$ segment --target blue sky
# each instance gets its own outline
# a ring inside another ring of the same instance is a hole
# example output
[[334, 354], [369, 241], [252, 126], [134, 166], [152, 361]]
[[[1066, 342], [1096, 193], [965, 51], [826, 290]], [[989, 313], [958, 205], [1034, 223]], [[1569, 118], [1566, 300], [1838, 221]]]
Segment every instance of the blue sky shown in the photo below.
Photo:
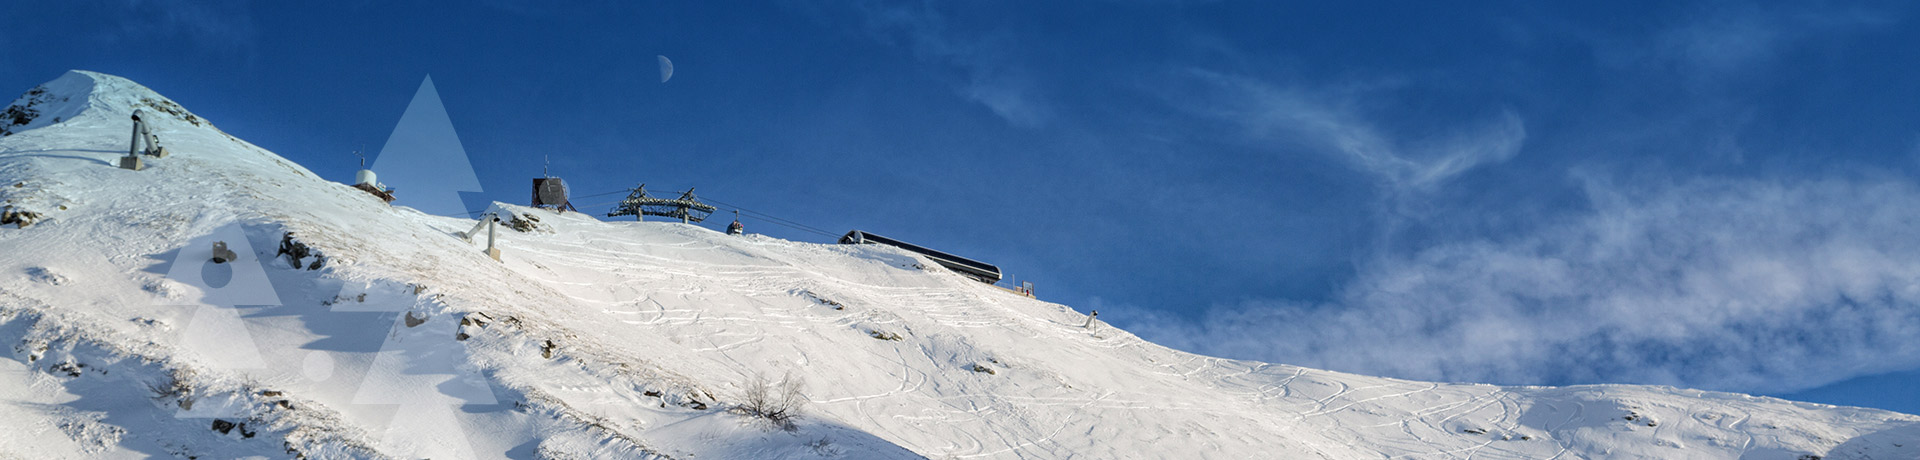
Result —
[[[581, 195], [646, 183], [657, 192], [697, 186], [702, 195], [834, 232], [859, 228], [995, 263], [1051, 300], [1102, 312], [1102, 319], [1168, 345], [1200, 353], [1412, 378], [1521, 384], [1652, 383], [1758, 393], [1920, 412], [1920, 246], [1920, 67], [1920, 17], [1903, 3], [1612, 2], [1594, 7], [1521, 1], [1462, 5], [1331, 2], [866, 2], [684, 3], [572, 2], [560, 7], [501, 1], [476, 5], [351, 1], [325, 5], [48, 1], [0, 16], [0, 87], [23, 91], [74, 67], [125, 76], [160, 91], [233, 133], [343, 182], [352, 179], [356, 149], [378, 152], [425, 77], [430, 75], [484, 190], [466, 200], [523, 202], [544, 158]], [[748, 218], [748, 230], [813, 242], [830, 238]], [[673, 80], [659, 83], [655, 55], [677, 63]]]

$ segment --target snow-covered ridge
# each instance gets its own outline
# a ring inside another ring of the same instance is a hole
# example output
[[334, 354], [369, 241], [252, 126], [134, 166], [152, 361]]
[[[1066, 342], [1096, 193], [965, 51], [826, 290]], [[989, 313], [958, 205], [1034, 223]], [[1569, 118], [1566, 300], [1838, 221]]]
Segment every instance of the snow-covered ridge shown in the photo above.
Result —
[[53, 80], [29, 90], [0, 111], [0, 137], [83, 117], [93, 122], [113, 118], [126, 119], [136, 110], [144, 110], [196, 126], [212, 126], [178, 104], [139, 84], [120, 77], [80, 70], [73, 70]]
[[[499, 263], [457, 235], [475, 223], [391, 206], [230, 136], [158, 94], [119, 77], [75, 70], [15, 101], [38, 114], [0, 139], [0, 201], [44, 215], [30, 227], [0, 227], [0, 343], [0, 432], [26, 435], [0, 437], [0, 458], [184, 456], [350, 458], [1631, 458], [1920, 458], [1920, 416], [1731, 394], [1646, 386], [1510, 387], [1406, 381], [1194, 355], [1154, 345], [1062, 306], [1013, 295], [964, 279], [900, 251], [728, 235], [676, 223], [599, 222], [586, 216], [496, 205], [540, 218], [535, 232], [501, 231]], [[734, 411], [754, 374], [801, 379], [807, 404], [790, 432]], [[118, 170], [134, 108], [170, 114], [155, 131], [174, 154], [139, 171]], [[213, 241], [225, 242], [242, 258], [224, 266], [207, 264]]]

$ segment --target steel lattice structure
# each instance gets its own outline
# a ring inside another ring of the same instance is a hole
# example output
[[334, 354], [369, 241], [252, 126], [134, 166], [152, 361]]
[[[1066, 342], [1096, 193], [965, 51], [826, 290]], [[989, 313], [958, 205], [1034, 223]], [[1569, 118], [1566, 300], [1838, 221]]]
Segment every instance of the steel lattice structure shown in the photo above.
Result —
[[682, 193], [680, 197], [675, 199], [668, 199], [652, 197], [645, 191], [645, 184], [641, 184], [632, 190], [628, 197], [617, 204], [606, 216], [611, 217], [633, 215], [638, 219], [642, 216], [653, 216], [677, 218], [687, 223], [700, 223], [718, 209], [713, 206], [700, 202], [694, 194], [692, 188]]

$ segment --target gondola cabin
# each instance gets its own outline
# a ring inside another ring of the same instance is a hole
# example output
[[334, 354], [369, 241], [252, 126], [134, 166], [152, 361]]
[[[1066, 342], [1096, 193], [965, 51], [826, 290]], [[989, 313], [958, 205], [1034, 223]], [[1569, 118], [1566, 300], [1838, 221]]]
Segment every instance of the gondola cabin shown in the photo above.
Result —
[[989, 284], [997, 283], [1002, 277], [1000, 269], [993, 265], [873, 234], [854, 229], [839, 239], [839, 244], [882, 244], [895, 247], [919, 254], [948, 269], [978, 281]]

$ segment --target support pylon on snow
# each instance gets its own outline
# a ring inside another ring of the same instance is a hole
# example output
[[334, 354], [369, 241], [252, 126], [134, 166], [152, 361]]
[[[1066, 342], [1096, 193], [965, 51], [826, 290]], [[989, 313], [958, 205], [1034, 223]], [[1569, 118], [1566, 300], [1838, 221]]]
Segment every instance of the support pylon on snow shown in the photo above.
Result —
[[608, 213], [606, 217], [612, 217], [630, 215], [635, 216], [637, 220], [647, 215], [681, 219], [683, 223], [697, 223], [702, 221], [718, 208], [698, 201], [691, 188], [675, 199], [665, 199], [652, 197], [646, 192], [644, 184], [639, 184], [630, 194]]
[[497, 222], [496, 219], [487, 219], [488, 233], [488, 246], [486, 250], [486, 254], [497, 262], [500, 262], [500, 251], [495, 247]]
[[498, 214], [490, 212], [480, 216], [481, 221], [479, 222], [470, 230], [461, 234], [462, 238], [469, 242], [476, 236], [482, 226], [486, 227], [488, 236], [487, 245], [485, 252], [489, 257], [500, 262], [500, 250], [496, 248], [495, 243], [497, 232], [496, 225]]

